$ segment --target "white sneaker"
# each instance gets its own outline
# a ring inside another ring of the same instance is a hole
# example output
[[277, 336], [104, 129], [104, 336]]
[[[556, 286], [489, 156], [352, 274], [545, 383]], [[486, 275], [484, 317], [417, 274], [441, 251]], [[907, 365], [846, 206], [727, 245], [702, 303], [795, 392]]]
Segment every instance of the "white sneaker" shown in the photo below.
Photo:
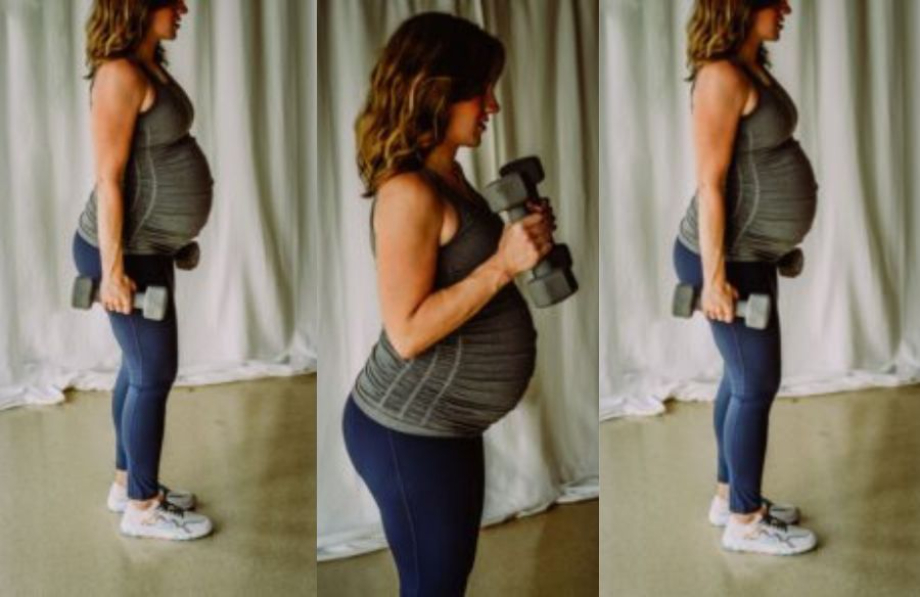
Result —
[[122, 534], [133, 537], [165, 539], [166, 540], [189, 540], [201, 538], [211, 533], [213, 528], [210, 519], [203, 515], [187, 511], [177, 507], [168, 502], [164, 501], [147, 509], [138, 508], [129, 503], [126, 508], [121, 521], [120, 530]]
[[722, 547], [728, 551], [745, 552], [773, 555], [792, 555], [806, 552], [814, 548], [817, 542], [815, 534], [811, 531], [797, 526], [789, 525], [767, 514], [756, 518], [750, 524], [741, 524], [731, 517], [725, 528], [722, 538]]
[[[195, 508], [197, 501], [195, 494], [191, 492], [182, 490], [173, 490], [161, 484], [160, 489], [166, 500], [176, 507], [185, 510], [192, 510]], [[127, 488], [118, 484], [113, 482], [110, 488], [107, 499], [107, 506], [110, 511], [117, 513], [122, 513], [124, 512], [129, 500], [127, 493]]]
[[[763, 497], [763, 503], [766, 507], [769, 514], [773, 517], [787, 524], [793, 525], [798, 523], [800, 519], [800, 511], [796, 506], [788, 504], [776, 504]], [[709, 522], [715, 526], [724, 527], [728, 522], [730, 517], [729, 502], [716, 494], [711, 501], [708, 516]]]

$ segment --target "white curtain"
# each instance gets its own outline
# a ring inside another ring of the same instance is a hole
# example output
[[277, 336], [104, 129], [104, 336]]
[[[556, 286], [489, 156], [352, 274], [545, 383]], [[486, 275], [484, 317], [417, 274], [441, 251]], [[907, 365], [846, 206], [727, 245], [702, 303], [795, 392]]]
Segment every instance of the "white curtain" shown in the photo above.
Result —
[[[286, 375], [314, 368], [316, 356], [316, 259], [310, 245], [307, 210], [316, 210], [307, 186], [315, 180], [315, 164], [308, 161], [315, 145], [315, 73], [315, 3], [296, 0], [195, 0], [175, 42], [166, 44], [171, 71], [189, 94], [197, 110], [193, 131], [209, 160], [215, 181], [214, 208], [201, 237], [202, 259], [197, 271], [177, 273], [180, 350], [180, 383], [204, 383], [275, 374]], [[91, 4], [89, 0], [5, 0], [0, 21], [0, 314], [0, 407], [60, 401], [65, 387], [109, 388], [120, 356], [103, 311], [77, 312], [69, 307], [70, 286], [76, 273], [69, 250], [76, 223], [94, 181], [88, 126], [88, 83], [84, 78], [85, 23]]]
[[[812, 161], [819, 183], [819, 209], [815, 225], [805, 242], [806, 268], [799, 279], [781, 279], [779, 304], [783, 343], [783, 395], [799, 395], [920, 381], [920, 255], [916, 238], [920, 228], [918, 205], [920, 122], [916, 115], [920, 92], [920, 53], [915, 35], [920, 25], [920, 2], [908, 0], [810, 0], [794, 3], [780, 43], [769, 45], [775, 74], [798, 104], [800, 119], [796, 134]], [[677, 227], [694, 189], [684, 31], [692, 0], [606, 0], [601, 25], [602, 178], [601, 241], [600, 381], [602, 417], [661, 412], [665, 397], [712, 400], [722, 365], [706, 324], [699, 315], [690, 323], [669, 317], [671, 293], [676, 282], [670, 257]]]
[[374, 263], [369, 245], [369, 203], [360, 197], [352, 126], [365, 95], [370, 73], [378, 52], [401, 21], [423, 10], [440, 10], [470, 19], [502, 39], [509, 59], [497, 92], [502, 108], [479, 150], [461, 153], [460, 159], [474, 184], [480, 187], [496, 177], [500, 164], [528, 154], [540, 154], [548, 175], [541, 188], [552, 199], [558, 218], [557, 238], [571, 246], [581, 290], [560, 306], [534, 312], [539, 337], [537, 373], [521, 406], [486, 433], [487, 480], [485, 522], [544, 508], [555, 501], [596, 496], [597, 492], [597, 119], [597, 0], [571, 2], [521, 1], [392, 1], [324, 0], [319, 3], [319, 158], [323, 260], [320, 333], [322, 356], [318, 403], [318, 559], [328, 559], [382, 546], [377, 508], [348, 460], [341, 434], [341, 412], [352, 384], [380, 331]]

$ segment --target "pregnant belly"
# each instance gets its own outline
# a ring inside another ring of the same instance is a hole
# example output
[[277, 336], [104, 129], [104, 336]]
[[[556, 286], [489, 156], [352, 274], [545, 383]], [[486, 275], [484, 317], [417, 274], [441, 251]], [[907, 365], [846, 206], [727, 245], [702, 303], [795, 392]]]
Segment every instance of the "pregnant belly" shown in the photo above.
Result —
[[154, 156], [154, 167], [151, 178], [146, 184], [154, 194], [155, 202], [152, 219], [162, 227], [168, 228], [172, 233], [190, 240], [196, 237], [207, 221], [212, 206], [213, 192], [213, 181], [207, 160], [194, 139], [189, 137], [184, 141], [173, 145]]
[[816, 214], [818, 186], [809, 160], [796, 142], [792, 140], [780, 147], [756, 156], [756, 169], [748, 172], [741, 186], [742, 198], [732, 218], [733, 251], [744, 257], [769, 260], [777, 259], [800, 244], [811, 228]]

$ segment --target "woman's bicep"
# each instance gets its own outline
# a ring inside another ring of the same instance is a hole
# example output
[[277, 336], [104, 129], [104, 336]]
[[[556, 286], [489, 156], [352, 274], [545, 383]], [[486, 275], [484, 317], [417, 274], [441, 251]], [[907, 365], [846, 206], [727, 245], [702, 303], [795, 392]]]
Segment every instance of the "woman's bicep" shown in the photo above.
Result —
[[143, 80], [137, 75], [123, 68], [101, 69], [92, 90], [91, 128], [96, 168], [97, 182], [119, 182], [130, 153], [135, 124], [145, 91]]
[[736, 136], [746, 96], [742, 81], [721, 73], [701, 80], [694, 91], [693, 134], [698, 184], [701, 189], [711, 187], [720, 188], [731, 163]]
[[412, 317], [434, 288], [438, 254], [440, 230], [443, 216], [438, 199], [430, 189], [413, 181], [401, 181], [391, 188], [381, 189], [374, 215], [374, 222], [379, 296], [383, 321], [389, 335], [397, 336], [406, 331]]

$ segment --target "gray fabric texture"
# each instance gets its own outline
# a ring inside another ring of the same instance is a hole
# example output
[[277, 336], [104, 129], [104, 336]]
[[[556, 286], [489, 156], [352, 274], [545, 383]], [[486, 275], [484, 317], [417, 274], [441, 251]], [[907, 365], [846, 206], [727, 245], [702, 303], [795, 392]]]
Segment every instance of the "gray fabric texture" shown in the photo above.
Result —
[[[756, 108], [739, 121], [731, 162], [726, 180], [725, 193], [726, 209], [725, 256], [728, 261], [776, 261], [799, 244], [810, 229], [815, 216], [817, 203], [817, 185], [810, 161], [793, 135], [799, 116], [794, 103], [780, 83], [769, 74], [769, 84], [765, 84], [758, 76], [739, 64], [756, 90], [758, 97]], [[699, 254], [698, 196], [694, 195], [679, 228], [679, 239], [690, 250]]]
[[[536, 331], [527, 305], [515, 284], [508, 284], [467, 322], [415, 358], [405, 360], [395, 351], [384, 329], [352, 391], [356, 404], [371, 418], [383, 425], [402, 432], [430, 436], [455, 437], [479, 435], [513, 408], [520, 400], [533, 373], [536, 353]], [[490, 210], [484, 198], [467, 186], [469, 193], [459, 193], [430, 170], [421, 170], [442, 198], [457, 210], [460, 226], [452, 239], [439, 249], [435, 281], [435, 290], [448, 287], [464, 279], [496, 251], [504, 226], [501, 218]]]
[[[122, 188], [125, 205], [123, 232], [124, 254], [172, 254], [196, 237], [206, 223], [211, 209], [213, 181], [207, 160], [197, 142], [190, 133], [194, 115], [192, 103], [180, 85], [163, 69], [168, 79], [164, 81], [137, 62], [155, 89], [156, 99], [150, 108], [137, 116], [130, 155], [126, 166]], [[94, 188], [79, 220], [78, 233], [91, 244], [98, 247], [98, 198]]]
[[531, 310], [538, 336], [536, 371], [520, 404], [484, 433], [487, 471], [484, 524], [494, 523], [562, 501], [596, 495], [598, 463], [597, 434], [598, 192], [598, 3], [594, 0], [572, 2], [465, 0], [322, 0], [318, 6], [318, 119], [318, 242], [322, 255], [319, 333], [322, 356], [317, 403], [317, 519], [318, 560], [324, 560], [384, 547], [379, 511], [347, 457], [340, 426], [343, 405], [381, 330], [373, 256], [366, 241], [370, 203], [360, 197], [363, 190], [355, 163], [354, 123], [366, 94], [371, 70], [388, 37], [404, 19], [423, 10], [441, 10], [473, 20], [504, 41], [508, 58], [495, 92], [502, 111], [494, 115], [478, 149], [460, 151], [457, 157], [473, 186], [480, 188], [497, 178], [500, 165], [521, 156], [540, 155], [547, 175], [539, 189], [552, 203], [559, 227], [554, 237], [570, 246], [580, 289], [573, 297], [552, 308]]

